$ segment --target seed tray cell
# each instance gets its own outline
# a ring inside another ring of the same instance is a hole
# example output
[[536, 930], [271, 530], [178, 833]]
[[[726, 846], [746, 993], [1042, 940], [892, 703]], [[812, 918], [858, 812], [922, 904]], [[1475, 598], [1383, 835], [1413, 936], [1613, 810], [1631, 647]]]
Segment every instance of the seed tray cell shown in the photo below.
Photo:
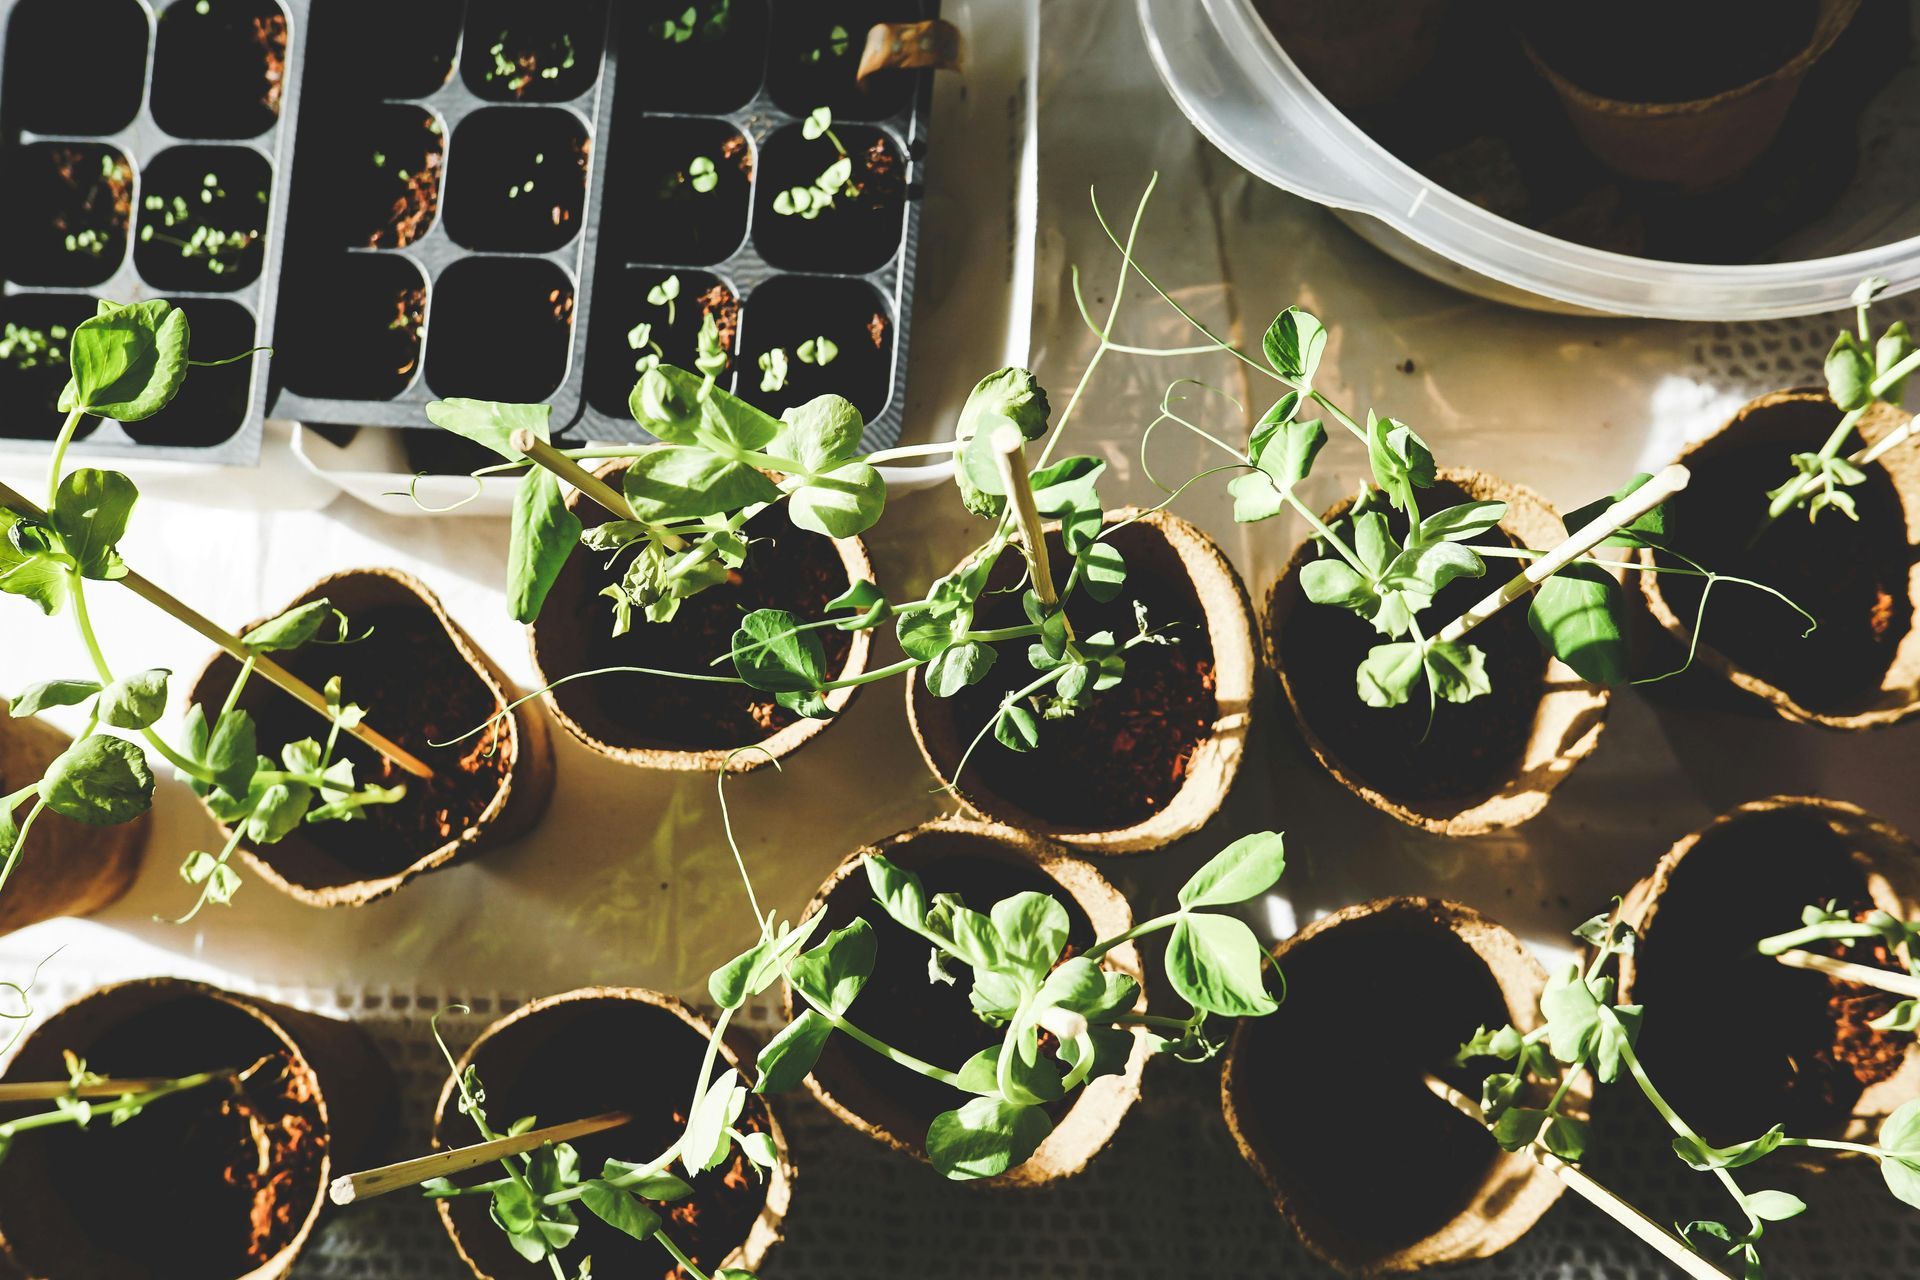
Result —
[[[721, 383], [773, 409], [834, 389], [869, 413], [869, 446], [897, 441], [918, 219], [914, 179], [927, 128], [928, 73], [884, 73], [863, 93], [852, 80], [870, 23], [932, 18], [937, 0], [575, 0], [536, 7], [489, 0], [397, 6], [360, 0], [311, 0], [313, 17], [285, 277], [299, 288], [300, 306], [285, 313], [274, 414], [319, 424], [419, 427], [428, 400], [457, 395], [550, 402], [555, 435], [564, 440], [645, 440], [625, 408], [639, 366], [649, 354], [690, 366], [704, 313], [712, 309], [734, 361]], [[810, 219], [775, 211], [780, 189], [811, 185], [837, 157], [832, 139], [802, 137], [804, 114], [820, 104], [835, 110], [834, 134], [854, 157], [865, 190]], [[761, 392], [760, 354], [791, 343], [787, 388]], [[793, 359], [797, 344], [825, 337], [838, 355], [826, 366]], [[368, 268], [367, 260], [402, 260], [412, 272]], [[671, 307], [647, 299], [672, 278]], [[864, 163], [870, 151], [883, 159], [871, 183]], [[378, 369], [353, 368], [365, 352], [377, 353]], [[755, 295], [766, 292], [755, 346]], [[307, 361], [290, 353], [311, 347], [328, 353]]]
[[[16, 441], [40, 448], [60, 427], [52, 402], [68, 377], [65, 335], [103, 300], [167, 298], [186, 311], [196, 359], [232, 356], [271, 342], [290, 156], [310, 0], [0, 0], [0, 190], [7, 190], [7, 245], [0, 264], [0, 448]], [[215, 369], [196, 369], [175, 405], [141, 424], [89, 423], [84, 439], [91, 452], [249, 465], [257, 459], [269, 387], [265, 354]]]

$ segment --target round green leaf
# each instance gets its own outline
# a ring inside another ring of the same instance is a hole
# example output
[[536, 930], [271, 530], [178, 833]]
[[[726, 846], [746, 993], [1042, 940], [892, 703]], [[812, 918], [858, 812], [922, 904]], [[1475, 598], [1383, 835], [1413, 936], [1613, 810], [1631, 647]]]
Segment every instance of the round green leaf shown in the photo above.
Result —
[[74, 743], [51, 763], [41, 783], [41, 796], [53, 812], [89, 825], [109, 825], [129, 821], [150, 809], [155, 782], [142, 749], [127, 741], [111, 735], [93, 734]]

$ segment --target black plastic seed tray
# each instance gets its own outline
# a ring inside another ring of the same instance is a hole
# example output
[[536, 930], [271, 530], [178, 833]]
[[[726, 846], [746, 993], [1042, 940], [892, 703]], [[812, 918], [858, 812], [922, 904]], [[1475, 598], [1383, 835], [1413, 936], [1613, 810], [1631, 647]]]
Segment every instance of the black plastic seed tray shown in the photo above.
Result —
[[[193, 330], [193, 357], [224, 358], [270, 342], [286, 209], [287, 157], [300, 90], [308, 0], [0, 0], [0, 216], [8, 226], [0, 258], [0, 447], [44, 448], [62, 423], [54, 404], [68, 377], [64, 336], [104, 298], [125, 302], [165, 297], [183, 308]], [[171, 406], [147, 420], [125, 424], [88, 420], [83, 450], [234, 464], [257, 461], [268, 388], [266, 355], [219, 367], [195, 369]]]
[[[489, 0], [315, 0], [284, 280], [302, 301], [283, 315], [273, 414], [317, 424], [425, 426], [424, 404], [447, 395], [549, 403], [561, 439], [644, 440], [625, 405], [645, 354], [692, 367], [703, 313], [711, 310], [732, 351], [723, 385], [775, 412], [828, 389], [850, 396], [867, 415], [872, 448], [898, 439], [919, 212], [916, 186], [931, 94], [928, 73], [883, 72], [864, 92], [852, 80], [867, 29], [876, 21], [917, 21], [937, 13], [937, 0], [552, 0], [537, 5]], [[812, 219], [774, 212], [780, 190], [811, 184], [837, 156], [833, 139], [802, 137], [805, 116], [822, 104], [834, 112], [833, 134], [853, 157], [863, 190]], [[786, 387], [763, 392], [760, 357], [777, 346], [789, 357]]]

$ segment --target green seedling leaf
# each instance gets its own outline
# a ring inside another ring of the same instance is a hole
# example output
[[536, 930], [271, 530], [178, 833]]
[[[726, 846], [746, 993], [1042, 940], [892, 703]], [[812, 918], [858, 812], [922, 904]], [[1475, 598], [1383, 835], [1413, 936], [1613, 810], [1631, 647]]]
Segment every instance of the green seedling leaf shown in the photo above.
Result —
[[1401, 641], [1373, 646], [1356, 671], [1356, 686], [1358, 694], [1367, 705], [1380, 708], [1399, 706], [1406, 703], [1423, 670], [1423, 645], [1414, 641]]
[[815, 632], [798, 630], [798, 618], [784, 610], [758, 609], [744, 616], [732, 639], [731, 648], [736, 673], [751, 687], [774, 693], [816, 691], [825, 680], [826, 659], [822, 643]]
[[812, 1070], [833, 1030], [832, 1024], [816, 1010], [809, 1009], [804, 1011], [769, 1041], [759, 1054], [756, 1065], [759, 1078], [755, 1086], [755, 1093], [765, 1094], [785, 1092], [798, 1086]]
[[1178, 902], [1186, 910], [1229, 905], [1251, 900], [1267, 892], [1279, 880], [1285, 869], [1284, 838], [1278, 832], [1260, 832], [1240, 838], [1223, 849], [1198, 870], [1179, 891]]
[[[1876, 343], [1874, 353], [1876, 377], [1885, 375], [1914, 352], [1915, 347], [1905, 321], [1897, 321], [1884, 331]], [[1887, 385], [1880, 398], [1896, 406], [1902, 401], [1907, 377]]]
[[955, 479], [966, 508], [978, 516], [997, 519], [1004, 510], [1005, 497], [990, 439], [999, 426], [1011, 422], [1026, 440], [1036, 440], [1046, 432], [1051, 409], [1045, 392], [1029, 370], [1007, 366], [981, 379], [971, 391], [956, 423]]
[[768, 447], [770, 453], [797, 460], [810, 471], [828, 470], [859, 455], [864, 424], [858, 409], [841, 395], [827, 394], [788, 409], [782, 414], [780, 430]]
[[101, 687], [96, 681], [73, 679], [58, 679], [30, 685], [10, 701], [10, 717], [23, 718], [53, 707], [79, 705], [100, 692]]
[[1482, 535], [1496, 528], [1507, 513], [1507, 504], [1499, 501], [1474, 501], [1447, 508], [1424, 517], [1421, 523], [1421, 537], [1428, 540], [1465, 541]]
[[1491, 692], [1490, 679], [1485, 670], [1485, 653], [1474, 644], [1429, 640], [1424, 647], [1423, 665], [1426, 676], [1441, 699], [1453, 703], [1463, 703]]
[[712, 1081], [694, 1106], [682, 1142], [682, 1165], [695, 1174], [716, 1168], [724, 1161], [731, 1144], [730, 1128], [744, 1108], [748, 1091], [738, 1084], [738, 1072], [730, 1067]]
[[[1634, 548], [1665, 546], [1668, 540], [1667, 520], [1668, 512], [1666, 505], [1661, 504], [1640, 516], [1599, 543], [1599, 547]], [[1565, 515], [1563, 525], [1570, 534], [1590, 523], [1613, 505], [1630, 495], [1653, 478], [1649, 473], [1639, 473], [1612, 494], [1584, 505]]]
[[1784, 1129], [1776, 1124], [1771, 1130], [1752, 1141], [1723, 1148], [1714, 1148], [1700, 1141], [1683, 1136], [1675, 1139], [1672, 1145], [1677, 1156], [1695, 1170], [1735, 1169], [1751, 1164], [1778, 1149], [1784, 1138]]
[[754, 467], [708, 451], [705, 447], [669, 445], [650, 449], [635, 458], [624, 475], [624, 492], [637, 518], [652, 522], [733, 512], [757, 503], [772, 503], [782, 495], [772, 480]]
[[345, 640], [346, 620], [324, 597], [298, 606], [248, 631], [241, 639], [242, 644], [257, 652], [272, 652], [296, 649], [312, 641], [329, 621], [335, 624], [334, 642]]
[[123, 677], [102, 691], [98, 706], [98, 716], [106, 723], [117, 728], [136, 730], [151, 726], [164, 715], [167, 703], [169, 670], [155, 668]]
[[761, 941], [709, 976], [709, 995], [723, 1009], [737, 1009], [751, 996], [760, 994], [779, 978], [787, 962], [797, 954], [824, 920], [824, 913], [816, 912], [795, 928], [782, 927], [778, 933]]
[[150, 809], [155, 781], [141, 749], [128, 741], [111, 735], [92, 734], [75, 742], [51, 763], [41, 781], [40, 795], [51, 811], [88, 825], [109, 825], [127, 822]]
[[1625, 682], [1631, 674], [1631, 650], [1626, 635], [1625, 603], [1619, 585], [1610, 572], [1597, 565], [1569, 565], [1539, 585], [1528, 610], [1529, 625], [1539, 642], [1581, 677], [1594, 684], [1611, 685]]
[[1541, 997], [1540, 1008], [1548, 1023], [1550, 1050], [1558, 1061], [1569, 1064], [1585, 1062], [1592, 1056], [1600, 1033], [1600, 1001], [1585, 981], [1579, 963], [1573, 963], [1551, 976]]
[[510, 462], [525, 461], [524, 456], [510, 445], [513, 434], [522, 429], [531, 431], [542, 441], [550, 441], [550, 406], [545, 404], [519, 404], [460, 398], [451, 398], [430, 402], [425, 408], [425, 415], [434, 425], [486, 447]]
[[835, 538], [853, 537], [870, 529], [881, 518], [886, 502], [886, 484], [880, 472], [865, 462], [842, 463], [828, 470], [812, 473], [791, 490], [788, 502], [788, 516], [801, 529]]
[[507, 592], [510, 615], [517, 621], [529, 624], [537, 620], [545, 599], [581, 534], [582, 522], [566, 506], [557, 477], [544, 469], [536, 469], [524, 479], [516, 496], [510, 539]]
[[1761, 1190], [1745, 1196], [1744, 1202], [1747, 1208], [1755, 1217], [1768, 1222], [1784, 1221], [1798, 1216], [1807, 1210], [1806, 1203], [1792, 1194], [1776, 1190]]
[[916, 932], [921, 930], [929, 909], [929, 900], [921, 882], [915, 874], [900, 867], [879, 854], [868, 854], [864, 861], [868, 881], [876, 899], [895, 921]]
[[1871, 388], [1875, 373], [1874, 360], [1854, 333], [1842, 330], [1825, 358], [1824, 369], [1830, 400], [1845, 413], [1865, 406], [1873, 400]]
[[98, 313], [75, 326], [69, 337], [70, 378], [57, 403], [63, 413], [79, 408], [93, 415], [131, 423], [152, 416], [172, 399], [186, 375], [190, 330], [184, 313], [163, 300], [123, 305], [102, 300]]
[[831, 614], [843, 610], [851, 610], [855, 616], [837, 622], [838, 629], [851, 631], [866, 630], [876, 627], [892, 613], [891, 606], [876, 584], [869, 580], [860, 579], [852, 582], [847, 589], [824, 606], [824, 612]]
[[1039, 726], [1034, 714], [1024, 706], [1011, 705], [1002, 709], [995, 722], [994, 731], [995, 740], [1012, 751], [1025, 752], [1037, 748], [1039, 741]]
[[1166, 971], [1175, 989], [1196, 1009], [1229, 1017], [1255, 1017], [1273, 1012], [1278, 1006], [1266, 990], [1263, 972], [1265, 955], [1250, 928], [1236, 917], [1210, 914], [1182, 915], [1172, 931], [1165, 955]]
[[1031, 480], [1037, 509], [1045, 519], [1060, 521], [1062, 543], [1070, 555], [1078, 556], [1088, 548], [1099, 534], [1104, 514], [1095, 486], [1107, 468], [1104, 461], [1085, 456], [1074, 456], [1032, 473]]
[[79, 467], [61, 479], [56, 494], [50, 522], [82, 575], [89, 579], [112, 580], [124, 577], [127, 571], [116, 549], [139, 494], [132, 480], [121, 472]]
[[[626, 1187], [629, 1192], [655, 1202], [671, 1202], [683, 1199], [693, 1194], [694, 1186], [677, 1176], [666, 1172], [655, 1172]], [[607, 1159], [603, 1165], [601, 1179], [608, 1181], [626, 1178], [642, 1167], [615, 1159]]]
[[1066, 909], [1055, 899], [1045, 894], [1029, 891], [1013, 895], [992, 906], [990, 918], [1005, 955], [1032, 971], [1045, 974], [1054, 965], [1066, 943], [1071, 927]]
[[304, 784], [291, 782], [276, 782], [264, 788], [245, 822], [245, 837], [256, 846], [276, 843], [301, 825], [313, 798], [312, 789]]
[[251, 718], [245, 711], [236, 708], [223, 711], [211, 735], [204, 760], [221, 788], [233, 797], [245, 797], [258, 764], [256, 728]]
[[863, 919], [857, 919], [846, 927], [833, 931], [823, 943], [797, 957], [788, 968], [789, 982], [812, 1003], [823, 1007], [836, 1016], [844, 1015], [872, 973], [877, 953], [877, 941], [870, 925]]
[[1291, 305], [1273, 320], [1264, 335], [1263, 348], [1269, 364], [1283, 377], [1296, 384], [1303, 392], [1311, 388], [1327, 342], [1327, 331], [1314, 315]]
[[1894, 1111], [1882, 1125], [1877, 1142], [1886, 1156], [1880, 1163], [1881, 1172], [1891, 1192], [1903, 1202], [1920, 1209], [1920, 1098], [1905, 1103]]
[[56, 548], [52, 531], [46, 526], [27, 519], [7, 509], [0, 508], [0, 591], [25, 597], [37, 604], [44, 614], [53, 615], [63, 606], [67, 593], [67, 566], [72, 563], [71, 558]]
[[1081, 581], [1089, 596], [1098, 603], [1108, 603], [1118, 598], [1124, 587], [1127, 569], [1123, 554], [1111, 542], [1093, 541], [1077, 557]]
[[581, 1201], [588, 1210], [605, 1223], [638, 1240], [649, 1241], [663, 1226], [661, 1216], [630, 1192], [596, 1179], [581, 1183]]
[[951, 1180], [970, 1180], [994, 1177], [1027, 1161], [1052, 1129], [1052, 1122], [1039, 1107], [1018, 1105], [996, 1097], [979, 1097], [934, 1119], [925, 1142], [928, 1158], [936, 1169]]
[[779, 420], [711, 383], [705, 376], [662, 364], [642, 375], [628, 402], [637, 423], [659, 439], [673, 444], [694, 445], [704, 437], [709, 443], [720, 443], [742, 451], [764, 451], [783, 429]]
[[1391, 418], [1378, 418], [1370, 410], [1367, 428], [1369, 459], [1375, 483], [1384, 492], [1395, 509], [1406, 510], [1416, 489], [1431, 487], [1435, 482], [1436, 468], [1433, 456], [1422, 439], [1403, 423]]
[[927, 666], [924, 677], [928, 691], [937, 697], [952, 697], [966, 687], [981, 682], [992, 668], [996, 655], [994, 649], [983, 643], [970, 641], [953, 645], [940, 652]]

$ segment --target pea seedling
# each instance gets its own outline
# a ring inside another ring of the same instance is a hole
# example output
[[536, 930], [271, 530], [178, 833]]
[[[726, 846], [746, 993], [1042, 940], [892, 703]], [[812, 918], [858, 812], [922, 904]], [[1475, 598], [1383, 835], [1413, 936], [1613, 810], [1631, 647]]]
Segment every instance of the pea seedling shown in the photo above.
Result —
[[832, 340], [824, 336], [816, 336], [800, 343], [795, 352], [796, 357], [804, 364], [824, 367], [832, 364], [839, 354], [839, 348]]
[[40, 367], [65, 363], [66, 357], [62, 344], [68, 340], [69, 330], [65, 325], [52, 325], [43, 329], [7, 322], [0, 331], [0, 361], [21, 372], [26, 372]]
[[665, 308], [667, 315], [667, 325], [673, 325], [676, 318], [676, 304], [681, 292], [681, 282], [676, 273], [666, 277], [650, 288], [646, 296], [647, 302], [651, 305]]
[[774, 393], [784, 389], [790, 377], [790, 365], [787, 351], [781, 347], [775, 347], [761, 354], [756, 361], [761, 372], [760, 389], [763, 393]]
[[[1878, 908], [1857, 917], [1831, 902], [1823, 906], [1815, 904], [1803, 908], [1801, 928], [1762, 939], [1757, 945], [1759, 952], [1789, 966], [1822, 972], [1841, 979], [1870, 986], [1901, 998], [1888, 1012], [1868, 1024], [1876, 1030], [1905, 1033], [1920, 1033], [1920, 921], [1905, 922]], [[1849, 951], [1864, 943], [1884, 949], [1887, 955], [1903, 966], [1903, 972], [1846, 960], [1811, 949], [1836, 943]]]
[[801, 124], [802, 137], [810, 142], [824, 138], [834, 147], [838, 157], [808, 186], [793, 186], [777, 194], [772, 205], [775, 212], [783, 216], [796, 216], [809, 221], [816, 219], [823, 211], [833, 207], [840, 198], [857, 195], [859, 188], [852, 180], [852, 158], [832, 128], [833, 118], [830, 107], [820, 106], [813, 109]]
[[[169, 403], [190, 367], [186, 315], [162, 300], [124, 306], [108, 302], [73, 330], [70, 346], [72, 376], [59, 402], [67, 414], [49, 461], [45, 511], [0, 484], [0, 592], [24, 597], [49, 616], [68, 611], [94, 674], [37, 683], [11, 700], [15, 718], [62, 706], [86, 706], [87, 727], [40, 779], [0, 798], [0, 888], [13, 871], [36, 819], [47, 811], [96, 826], [128, 822], [150, 809], [154, 785], [148, 750], [173, 767], [233, 830], [221, 853], [192, 852], [180, 871], [200, 892], [184, 922], [208, 902], [229, 903], [240, 882], [228, 861], [242, 838], [268, 844], [283, 838], [303, 821], [353, 820], [369, 805], [396, 802], [404, 788], [356, 787], [351, 761], [335, 757], [340, 732], [350, 732], [418, 776], [430, 775], [425, 765], [362, 723], [362, 710], [343, 701], [337, 677], [322, 694], [287, 672], [269, 655], [308, 644], [345, 641], [347, 621], [323, 600], [303, 605], [237, 639], [131, 570], [118, 550], [139, 491], [124, 473], [86, 467], [63, 473], [64, 456], [82, 420], [90, 415], [137, 422]], [[212, 640], [242, 663], [233, 686], [217, 713], [194, 704], [183, 721], [179, 746], [163, 738], [155, 727], [167, 709], [169, 672], [158, 667], [116, 677], [94, 627], [86, 600], [89, 582], [118, 582]], [[331, 727], [324, 745], [311, 738], [284, 745], [278, 763], [256, 753], [257, 728], [237, 700], [254, 673], [268, 677], [326, 717]]]
[[673, 44], [684, 44], [698, 37], [703, 40], [712, 40], [724, 37], [731, 28], [731, 0], [704, 0], [700, 3], [688, 5], [684, 10], [661, 21], [656, 29], [661, 40]]
[[[176, 246], [182, 258], [205, 259], [206, 270], [215, 276], [224, 274], [250, 249], [261, 233], [256, 230], [220, 230], [199, 220], [187, 198], [176, 194], [170, 199], [151, 193], [142, 202], [149, 214], [159, 214], [159, 228], [152, 219], [144, 221], [139, 234], [143, 243], [159, 242]], [[210, 172], [204, 175], [198, 195], [201, 205], [209, 204], [228, 195], [217, 174]], [[168, 232], [188, 225], [193, 227], [184, 239]], [[255, 193], [259, 203], [266, 204], [267, 192], [263, 188]]]
[[[1734, 1225], [1704, 1219], [1681, 1227], [1678, 1241], [1639, 1218], [1669, 1255], [1682, 1247], [1702, 1256], [1710, 1250], [1737, 1261], [1745, 1280], [1761, 1280], [1760, 1244], [1768, 1225], [1801, 1215], [1809, 1207], [1795, 1195], [1779, 1190], [1745, 1190], [1733, 1174], [1782, 1149], [1819, 1149], [1875, 1159], [1892, 1195], [1920, 1209], [1920, 1099], [1903, 1105], [1882, 1124], [1876, 1144], [1790, 1136], [1778, 1125], [1748, 1141], [1716, 1148], [1698, 1134], [1659, 1091], [1635, 1047], [1648, 1014], [1643, 1006], [1618, 1003], [1612, 963], [1633, 949], [1636, 935], [1629, 924], [1603, 914], [1583, 924], [1576, 935], [1596, 950], [1590, 964], [1571, 963], [1550, 978], [1540, 999], [1541, 1027], [1525, 1034], [1510, 1025], [1493, 1032], [1483, 1027], [1460, 1049], [1459, 1063], [1494, 1058], [1511, 1066], [1485, 1076], [1477, 1109], [1467, 1099], [1454, 1099], [1457, 1106], [1485, 1122], [1502, 1149], [1546, 1156], [1575, 1167], [1587, 1155], [1593, 1136], [1588, 1123], [1564, 1110], [1568, 1093], [1587, 1074], [1603, 1086], [1629, 1078], [1674, 1134], [1673, 1153], [1689, 1167], [1712, 1176], [1734, 1200], [1740, 1216]], [[1625, 1203], [1602, 1189], [1618, 1208]]]
[[805, 50], [800, 57], [801, 61], [815, 64], [825, 61], [847, 57], [852, 47], [851, 34], [845, 26], [836, 23], [829, 29], [825, 43]]
[[263, 1059], [244, 1071], [226, 1070], [196, 1073], [170, 1079], [110, 1079], [89, 1071], [84, 1061], [69, 1050], [62, 1052], [70, 1077], [64, 1082], [0, 1083], [0, 1104], [33, 1101], [52, 1101], [51, 1109], [0, 1123], [0, 1162], [4, 1160], [21, 1134], [70, 1125], [84, 1129], [97, 1120], [103, 1120], [115, 1128], [138, 1117], [146, 1107], [166, 1097], [223, 1082], [239, 1087], [269, 1059]]

